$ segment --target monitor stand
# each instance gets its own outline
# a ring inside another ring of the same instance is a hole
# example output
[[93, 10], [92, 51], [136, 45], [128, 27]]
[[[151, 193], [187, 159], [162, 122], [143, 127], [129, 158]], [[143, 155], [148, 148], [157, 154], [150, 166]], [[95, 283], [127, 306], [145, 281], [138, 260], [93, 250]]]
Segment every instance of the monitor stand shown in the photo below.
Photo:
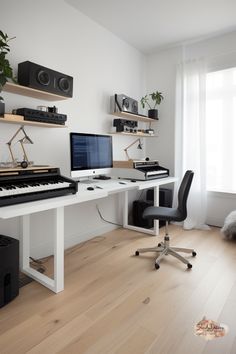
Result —
[[93, 177], [93, 179], [102, 180], [107, 180], [111, 179], [111, 177], [103, 175], [98, 175], [100, 176]]

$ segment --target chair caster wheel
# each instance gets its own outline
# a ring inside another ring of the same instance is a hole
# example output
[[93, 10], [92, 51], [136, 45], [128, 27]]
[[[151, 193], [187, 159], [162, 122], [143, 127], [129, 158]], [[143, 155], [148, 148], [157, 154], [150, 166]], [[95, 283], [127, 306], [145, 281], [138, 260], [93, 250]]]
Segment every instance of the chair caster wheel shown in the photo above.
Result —
[[162, 246], [161, 243], [158, 243], [158, 247], [161, 247]]
[[161, 266], [157, 263], [155, 263], [155, 269], [159, 269], [160, 267]]
[[194, 257], [198, 254], [194, 251], [192, 253], [193, 258]]
[[136, 251], [135, 254], [135, 256], [139, 256], [139, 251]]
[[187, 266], [188, 269], [191, 269], [192, 268], [192, 264], [188, 263]]

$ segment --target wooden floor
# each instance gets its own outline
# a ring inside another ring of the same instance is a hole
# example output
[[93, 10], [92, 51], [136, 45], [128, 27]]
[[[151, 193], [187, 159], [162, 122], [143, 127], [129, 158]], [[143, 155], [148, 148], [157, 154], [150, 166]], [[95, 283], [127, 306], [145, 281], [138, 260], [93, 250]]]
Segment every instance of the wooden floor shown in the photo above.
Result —
[[[165, 257], [159, 270], [154, 270], [153, 254], [147, 254], [137, 257], [133, 256], [136, 248], [152, 246], [161, 239], [127, 230], [119, 229], [80, 245], [66, 252], [65, 263], [65, 290], [56, 295], [34, 281], [21, 289], [18, 297], [0, 310], [0, 354], [34, 353], [47, 354], [59, 353], [128, 354], [236, 354], [236, 243], [223, 241], [218, 228], [208, 231], [197, 230], [185, 231], [176, 226], [170, 226], [173, 244], [196, 249], [197, 257], [191, 259], [194, 268], [187, 270], [186, 266], [171, 256]], [[229, 325], [229, 333], [223, 338], [207, 341], [194, 335], [194, 324], [204, 317]], [[161, 228], [161, 235], [165, 232]]]

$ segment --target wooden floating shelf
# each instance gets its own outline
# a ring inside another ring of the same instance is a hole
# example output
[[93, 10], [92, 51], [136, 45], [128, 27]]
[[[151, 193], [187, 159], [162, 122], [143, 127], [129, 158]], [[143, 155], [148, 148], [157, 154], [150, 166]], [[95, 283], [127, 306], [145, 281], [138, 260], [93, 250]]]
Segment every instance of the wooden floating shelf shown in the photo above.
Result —
[[17, 84], [9, 82], [8, 82], [3, 86], [3, 91], [15, 94], [17, 94], [29, 97], [50, 101], [56, 101], [65, 100], [69, 98], [64, 96], [63, 96], [35, 89], [24, 86]]
[[110, 114], [118, 117], [123, 118], [130, 120], [140, 121], [148, 123], [157, 122], [157, 120], [156, 119], [152, 119], [148, 117], [134, 114], [126, 112], [115, 112]]
[[68, 126], [58, 124], [54, 124], [41, 122], [30, 121], [24, 120], [24, 117], [19, 115], [7, 114], [5, 114], [4, 117], [0, 117], [0, 123], [17, 124], [24, 125], [41, 127], [54, 128], [64, 128]]
[[132, 136], [141, 137], [139, 138], [144, 137], [157, 137], [157, 135], [153, 134], [154, 135], [142, 133], [138, 133], [122, 132], [112, 132], [108, 134], [117, 135], [123, 135]]

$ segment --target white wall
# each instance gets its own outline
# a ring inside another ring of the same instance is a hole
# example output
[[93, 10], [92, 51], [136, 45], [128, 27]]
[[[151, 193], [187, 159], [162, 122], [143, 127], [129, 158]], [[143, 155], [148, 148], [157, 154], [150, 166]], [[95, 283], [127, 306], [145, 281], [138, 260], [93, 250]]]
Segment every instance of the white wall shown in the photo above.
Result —
[[[61, 168], [61, 173], [69, 176], [69, 131], [100, 133], [108, 133], [111, 129], [113, 117], [108, 114], [110, 109], [110, 96], [116, 93], [123, 93], [137, 99], [141, 97], [145, 90], [145, 58], [142, 54], [96, 23], [61, 0], [44, 0], [38, 1], [24, 0], [20, 1], [8, 0], [1, 0], [1, 30], [11, 36], [17, 36], [10, 44], [11, 48], [9, 59], [16, 74], [18, 63], [28, 60], [72, 76], [74, 80], [74, 91], [73, 98], [65, 101], [53, 102], [58, 108], [60, 112], [68, 115], [67, 129], [50, 129], [35, 127], [26, 127], [27, 132], [35, 143], [26, 147], [29, 157], [36, 164], [53, 165]], [[114, 228], [100, 220], [95, 208], [95, 203], [87, 203], [82, 205], [67, 208], [65, 233], [67, 246]], [[42, 213], [43, 223], [34, 217], [32, 240], [33, 249], [32, 254], [37, 257], [51, 252], [50, 235], [50, 214]], [[53, 103], [2, 92], [6, 105], [6, 111], [21, 107], [35, 108], [39, 105], [49, 105]], [[9, 161], [9, 155], [5, 144], [16, 131], [17, 126], [13, 125], [1, 124], [0, 145], [0, 161]], [[112, 197], [108, 200], [99, 202], [107, 219], [120, 222], [120, 212], [116, 198]], [[114, 159], [125, 159], [123, 148], [134, 140], [129, 137], [114, 137]], [[0, 221], [1, 230], [11, 236], [18, 236], [19, 230], [19, 219], [7, 222]]]
[[150, 93], [157, 90], [163, 92], [164, 99], [158, 107], [159, 114], [159, 120], [155, 123], [158, 136], [158, 138], [149, 139], [147, 142], [147, 155], [149, 154], [151, 158], [158, 159], [160, 164], [170, 169], [170, 173], [173, 174], [174, 172], [175, 127], [175, 88], [176, 66], [179, 61], [180, 63], [182, 50], [178, 47], [163, 51], [154, 55], [149, 55], [147, 59], [147, 92]]
[[[110, 131], [113, 117], [108, 114], [110, 107], [110, 96], [116, 93], [123, 93], [138, 99], [144, 94], [158, 90], [163, 92], [164, 99], [159, 108], [159, 120], [152, 126], [158, 132], [158, 138], [146, 139], [147, 152], [134, 149], [130, 152], [133, 158], [148, 156], [159, 160], [161, 164], [170, 168], [170, 172], [174, 174], [175, 90], [176, 65], [183, 59], [181, 46], [146, 57], [108, 31], [68, 5], [63, 0], [39, 1], [24, 0], [20, 1], [8, 0], [1, 0], [1, 30], [16, 38], [11, 44], [10, 61], [16, 74], [18, 63], [28, 60], [70, 75], [74, 77], [74, 98], [61, 102], [54, 102], [60, 112], [68, 115], [67, 129], [50, 129], [30, 127], [25, 128], [35, 145], [26, 146], [29, 157], [37, 164], [48, 164], [60, 167], [63, 174], [69, 175], [69, 131], [105, 133]], [[96, 211], [94, 202], [66, 208], [65, 237], [66, 247], [107, 231], [114, 227], [101, 221]], [[185, 46], [185, 58], [200, 56], [214, 57], [236, 49], [236, 32], [223, 36]], [[44, 256], [51, 253], [51, 213], [42, 213], [42, 221], [35, 215], [33, 219], [32, 256]], [[3, 93], [8, 111], [14, 108], [25, 107], [34, 108], [39, 105], [51, 105], [51, 103], [16, 95]], [[230, 203], [214, 196], [214, 201], [209, 198], [209, 220], [217, 219], [220, 224], [228, 212]], [[98, 202], [106, 218], [120, 223], [121, 213], [118, 200], [115, 196]], [[14, 125], [1, 124], [0, 145], [0, 160], [5, 161], [9, 159], [6, 143], [18, 128]], [[123, 149], [135, 139], [127, 137], [114, 137], [114, 159], [125, 159]], [[15, 237], [19, 236], [19, 218], [8, 221], [0, 221], [1, 233]], [[215, 217], [216, 209], [219, 215]]]

